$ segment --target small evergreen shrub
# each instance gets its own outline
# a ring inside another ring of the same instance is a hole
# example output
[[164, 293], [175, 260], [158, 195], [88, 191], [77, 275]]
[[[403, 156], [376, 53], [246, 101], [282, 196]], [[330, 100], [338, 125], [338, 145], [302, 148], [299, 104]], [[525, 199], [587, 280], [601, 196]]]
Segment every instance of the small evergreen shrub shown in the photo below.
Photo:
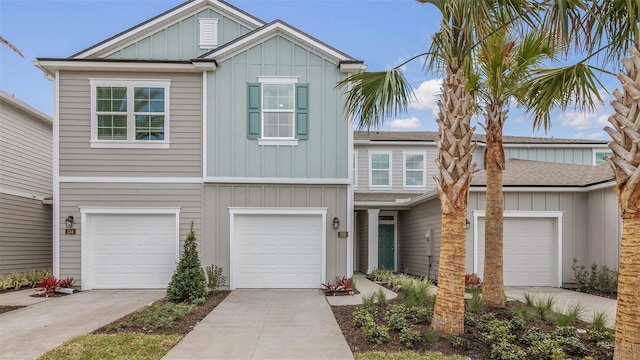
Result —
[[590, 270], [587, 270], [584, 265], [580, 266], [577, 265], [577, 261], [574, 257], [572, 267], [577, 290], [581, 292], [590, 293], [597, 293], [612, 294], [617, 292], [618, 272], [610, 269], [606, 266], [598, 266], [594, 261], [591, 265]]
[[415, 330], [411, 329], [407, 327], [401, 330], [400, 338], [402, 343], [407, 347], [412, 347], [418, 345], [421, 341], [421, 337], [419, 332]]
[[220, 287], [226, 285], [227, 277], [223, 273], [223, 268], [216, 265], [211, 265], [206, 267], [207, 281], [207, 287], [213, 291], [217, 291]]
[[168, 286], [167, 295], [171, 301], [175, 302], [192, 301], [196, 299], [205, 297], [207, 284], [198, 254], [197, 249], [196, 237], [193, 228], [193, 221], [192, 221], [190, 230], [185, 239], [182, 255], [175, 271]]
[[506, 341], [502, 341], [497, 343], [493, 343], [491, 346], [491, 353], [490, 355], [491, 359], [500, 360], [522, 360], [526, 359], [526, 353], [520, 348], [518, 346]]

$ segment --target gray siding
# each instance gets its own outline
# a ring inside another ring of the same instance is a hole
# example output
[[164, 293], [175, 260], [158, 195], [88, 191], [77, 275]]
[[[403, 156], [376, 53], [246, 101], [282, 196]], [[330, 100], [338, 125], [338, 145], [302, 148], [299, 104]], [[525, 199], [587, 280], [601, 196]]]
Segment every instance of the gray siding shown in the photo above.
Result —
[[[407, 273], [436, 279], [438, 271], [441, 227], [441, 207], [439, 199], [436, 198], [423, 203], [416, 206], [410, 210], [399, 212], [398, 221], [399, 251], [399, 269]], [[431, 266], [429, 269], [428, 244], [425, 239], [425, 234], [429, 234], [433, 229], [433, 249], [431, 261]]]
[[[343, 93], [334, 88], [336, 83], [345, 77], [340, 72], [337, 64], [323, 58], [311, 51], [282, 36], [275, 36], [232, 57], [219, 63], [216, 71], [209, 74], [208, 83], [209, 104], [208, 109], [208, 176], [221, 177], [271, 177], [294, 178], [348, 178], [351, 165], [348, 155], [348, 135], [351, 130], [343, 110]], [[247, 83], [256, 83], [259, 76], [299, 76], [299, 83], [309, 83], [309, 140], [300, 140], [298, 146], [259, 146], [257, 140], [247, 140]]]
[[254, 185], [220, 184], [218, 185], [205, 185], [204, 192], [205, 196], [204, 205], [203, 234], [203, 251], [202, 255], [203, 265], [215, 264], [224, 268], [225, 273], [229, 274], [230, 260], [230, 248], [229, 207], [251, 207], [255, 208], [268, 207], [327, 207], [326, 272], [326, 279], [329, 280], [346, 274], [347, 254], [347, 239], [337, 239], [338, 232], [331, 227], [331, 219], [336, 216], [345, 221], [347, 214], [347, 186]]
[[589, 205], [588, 222], [588, 231], [589, 241], [588, 256], [584, 263], [579, 264], [589, 266], [593, 261], [599, 265], [605, 265], [612, 269], [618, 269], [619, 265], [620, 244], [622, 233], [622, 227], [618, 201], [616, 193], [613, 188], [609, 188], [590, 192], [588, 198]]
[[[81, 240], [82, 226], [79, 206], [124, 208], [141, 207], [177, 207], [181, 208], [180, 217], [180, 238], [182, 243], [189, 229], [192, 219], [194, 223], [194, 230], [198, 239], [202, 242], [201, 230], [202, 184], [179, 184], [119, 183], [60, 183], [60, 216], [59, 220], [60, 232], [60, 276], [65, 277], [69, 276], [74, 277], [79, 285], [81, 278]], [[69, 215], [74, 216], [74, 228], [76, 228], [76, 235], [64, 235], [64, 219]]]
[[[369, 184], [370, 170], [370, 152], [383, 151], [392, 151], [392, 168], [391, 189], [386, 189], [382, 190], [378, 188], [370, 189], [374, 192], [382, 191], [399, 192], [417, 192], [422, 193], [427, 189], [434, 189], [436, 186], [433, 176], [438, 175], [437, 168], [435, 161], [437, 156], [437, 150], [435, 146], [397, 146], [369, 146], [357, 145], [355, 149], [358, 155], [357, 160], [357, 187], [358, 191], [363, 192], [370, 190]], [[403, 186], [404, 176], [403, 172], [404, 166], [404, 160], [403, 151], [408, 152], [426, 152], [426, 175], [425, 180], [426, 184], [425, 188], [405, 190]]]
[[0, 184], [4, 187], [29, 193], [33, 193], [42, 197], [52, 196], [52, 124], [44, 122], [25, 112], [8, 102], [0, 101]]
[[[185, 177], [202, 176], [202, 74], [130, 73], [110, 73], [62, 72], [60, 78], [60, 176], [105, 176], [110, 177], [143, 176]], [[170, 79], [170, 149], [152, 149], [90, 148], [91, 134], [90, 113], [91, 103], [89, 78], [144, 79]]]
[[7, 274], [15, 272], [25, 272], [33, 269], [52, 268], [52, 227], [51, 223], [52, 213], [51, 206], [43, 205], [42, 201], [4, 194], [0, 194], [0, 274]]
[[592, 147], [578, 148], [563, 147], [553, 148], [536, 148], [534, 144], [527, 147], [505, 147], [505, 159], [515, 158], [516, 159], [540, 161], [559, 163], [564, 163], [584, 165], [593, 165], [593, 152]]
[[357, 230], [357, 241], [358, 253], [357, 270], [361, 272], [366, 274], [368, 271], [368, 238], [369, 240], [368, 232], [369, 220], [367, 211], [358, 211], [356, 228]]
[[175, 23], [110, 54], [107, 58], [116, 59], [143, 59], [166, 60], [188, 60], [196, 58], [211, 50], [199, 48], [199, 18], [218, 18], [218, 42], [220, 46], [234, 39], [251, 31], [248, 27], [237, 22], [212, 8], [208, 8]]

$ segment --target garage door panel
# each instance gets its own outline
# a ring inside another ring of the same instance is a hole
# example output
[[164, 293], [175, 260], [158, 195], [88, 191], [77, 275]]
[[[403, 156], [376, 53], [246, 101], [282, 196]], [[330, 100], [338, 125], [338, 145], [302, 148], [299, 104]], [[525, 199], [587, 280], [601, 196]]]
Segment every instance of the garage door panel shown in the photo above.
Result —
[[236, 288], [318, 288], [322, 279], [322, 215], [260, 215], [236, 214], [235, 218], [234, 233], [235, 265], [234, 275]]

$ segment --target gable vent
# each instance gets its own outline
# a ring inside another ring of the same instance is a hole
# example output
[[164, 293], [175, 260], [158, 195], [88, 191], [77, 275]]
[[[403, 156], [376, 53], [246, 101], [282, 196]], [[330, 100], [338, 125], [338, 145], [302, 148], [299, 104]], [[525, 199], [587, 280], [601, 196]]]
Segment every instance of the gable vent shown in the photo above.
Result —
[[200, 32], [200, 40], [199, 45], [201, 49], [215, 49], [218, 45], [218, 25], [219, 19], [215, 18], [199, 18]]

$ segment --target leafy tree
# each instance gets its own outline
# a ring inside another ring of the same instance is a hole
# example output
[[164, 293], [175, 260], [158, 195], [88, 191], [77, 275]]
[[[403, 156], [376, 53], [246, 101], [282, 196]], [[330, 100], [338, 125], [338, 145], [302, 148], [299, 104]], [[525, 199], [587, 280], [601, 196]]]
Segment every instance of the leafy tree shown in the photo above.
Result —
[[183, 252], [180, 260], [168, 286], [167, 295], [172, 302], [192, 301], [206, 296], [207, 283], [204, 272], [201, 265], [197, 250], [196, 236], [193, 230], [193, 220], [189, 232], [186, 236], [183, 247]]

